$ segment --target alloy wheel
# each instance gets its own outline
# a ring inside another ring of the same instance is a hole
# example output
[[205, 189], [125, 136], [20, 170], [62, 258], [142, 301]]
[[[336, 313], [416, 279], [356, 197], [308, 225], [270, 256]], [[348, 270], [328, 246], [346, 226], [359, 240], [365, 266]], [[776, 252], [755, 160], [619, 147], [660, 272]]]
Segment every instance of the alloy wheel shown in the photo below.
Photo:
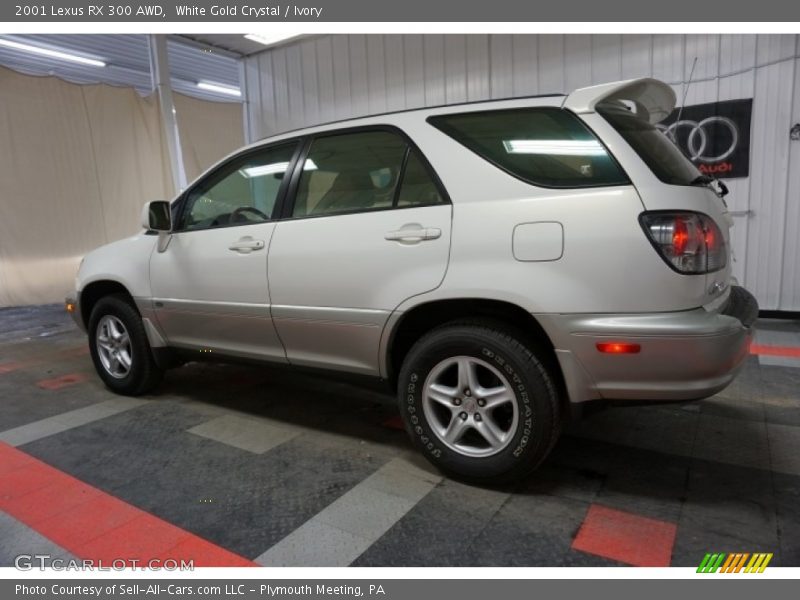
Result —
[[108, 374], [118, 379], [122, 379], [129, 374], [132, 364], [132, 348], [129, 333], [121, 320], [114, 315], [105, 315], [100, 319], [96, 331], [96, 341], [98, 356], [103, 367]]
[[517, 398], [505, 375], [499, 369], [482, 359], [469, 356], [454, 356], [441, 361], [431, 371], [425, 381], [422, 396], [423, 411], [428, 422], [438, 439], [451, 450], [470, 457], [484, 457], [497, 454], [509, 445], [516, 431], [519, 417]]

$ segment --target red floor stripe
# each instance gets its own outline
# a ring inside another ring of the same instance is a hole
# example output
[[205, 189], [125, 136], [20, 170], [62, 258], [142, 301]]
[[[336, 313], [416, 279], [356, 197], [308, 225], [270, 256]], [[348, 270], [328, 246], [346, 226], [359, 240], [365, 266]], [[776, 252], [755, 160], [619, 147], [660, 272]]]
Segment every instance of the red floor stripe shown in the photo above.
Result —
[[0, 374], [8, 373], [30, 366], [29, 363], [23, 362], [9, 362], [0, 364]]
[[83, 373], [72, 373], [49, 379], [38, 381], [36, 384], [39, 388], [52, 391], [57, 390], [86, 381], [88, 378], [87, 374]]
[[194, 560], [194, 566], [257, 566], [253, 562], [143, 511], [48, 465], [0, 441], [0, 509], [38, 532], [81, 559], [89, 559], [109, 565], [114, 561], [123, 560], [130, 566], [141, 566], [151, 560]]
[[750, 353], [756, 355], [780, 356], [785, 357], [800, 358], [800, 348], [787, 346], [774, 346], [755, 344], [751, 344], [750, 349]]
[[573, 549], [636, 566], [670, 566], [672, 552], [677, 530], [675, 524], [592, 504], [572, 544]]
[[88, 343], [83, 345], [69, 348], [51, 353], [40, 355], [34, 358], [30, 358], [20, 361], [14, 361], [0, 364], [0, 375], [22, 369], [38, 366], [60, 360], [74, 358], [89, 355]]
[[74, 357], [87, 356], [90, 354], [90, 350], [88, 344], [68, 349], [63, 351], [62, 355], [69, 357]]

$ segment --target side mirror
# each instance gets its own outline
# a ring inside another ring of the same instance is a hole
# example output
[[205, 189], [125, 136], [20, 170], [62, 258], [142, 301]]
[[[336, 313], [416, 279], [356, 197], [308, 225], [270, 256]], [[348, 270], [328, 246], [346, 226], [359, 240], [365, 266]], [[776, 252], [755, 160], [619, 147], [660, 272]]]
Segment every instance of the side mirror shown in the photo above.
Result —
[[166, 201], [159, 200], [149, 202], [144, 205], [141, 217], [141, 224], [145, 229], [160, 232], [170, 232], [172, 228], [170, 204]]

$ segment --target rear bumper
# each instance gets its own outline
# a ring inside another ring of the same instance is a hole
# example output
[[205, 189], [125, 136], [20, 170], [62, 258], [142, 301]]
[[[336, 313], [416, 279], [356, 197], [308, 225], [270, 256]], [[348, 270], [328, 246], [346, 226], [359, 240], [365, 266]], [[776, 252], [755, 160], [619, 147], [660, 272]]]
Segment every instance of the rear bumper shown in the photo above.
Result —
[[[591, 315], [583, 314], [561, 315], [536, 315], [553, 341], [562, 370], [571, 402], [581, 402], [595, 399], [651, 401], [700, 399], [715, 394], [731, 383], [746, 359], [758, 310], [756, 299], [742, 287], [732, 286], [729, 298], [721, 308], [713, 311], [702, 308], [682, 312], [626, 315]], [[642, 350], [636, 354], [605, 354], [598, 351], [597, 343], [619, 341], [639, 344]]]

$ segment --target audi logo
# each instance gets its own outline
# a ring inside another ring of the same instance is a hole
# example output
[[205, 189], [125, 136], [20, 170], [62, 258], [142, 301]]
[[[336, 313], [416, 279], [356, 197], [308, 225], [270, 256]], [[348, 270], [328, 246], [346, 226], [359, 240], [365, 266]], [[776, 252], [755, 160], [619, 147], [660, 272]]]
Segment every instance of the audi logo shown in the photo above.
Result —
[[[708, 163], [714, 163], [727, 159], [736, 149], [740, 136], [738, 127], [730, 118], [719, 116], [711, 116], [700, 121], [686, 120], [680, 120], [668, 125], [658, 124], [657, 127], [675, 143], [678, 144], [678, 132], [683, 129], [689, 129], [684, 143], [690, 159]], [[722, 127], [728, 130], [730, 137], [730, 144], [725, 150], [717, 155], [711, 156], [704, 154], [711, 146], [712, 135], [717, 134], [715, 142], [719, 140], [718, 132], [713, 131], [717, 127]]]

